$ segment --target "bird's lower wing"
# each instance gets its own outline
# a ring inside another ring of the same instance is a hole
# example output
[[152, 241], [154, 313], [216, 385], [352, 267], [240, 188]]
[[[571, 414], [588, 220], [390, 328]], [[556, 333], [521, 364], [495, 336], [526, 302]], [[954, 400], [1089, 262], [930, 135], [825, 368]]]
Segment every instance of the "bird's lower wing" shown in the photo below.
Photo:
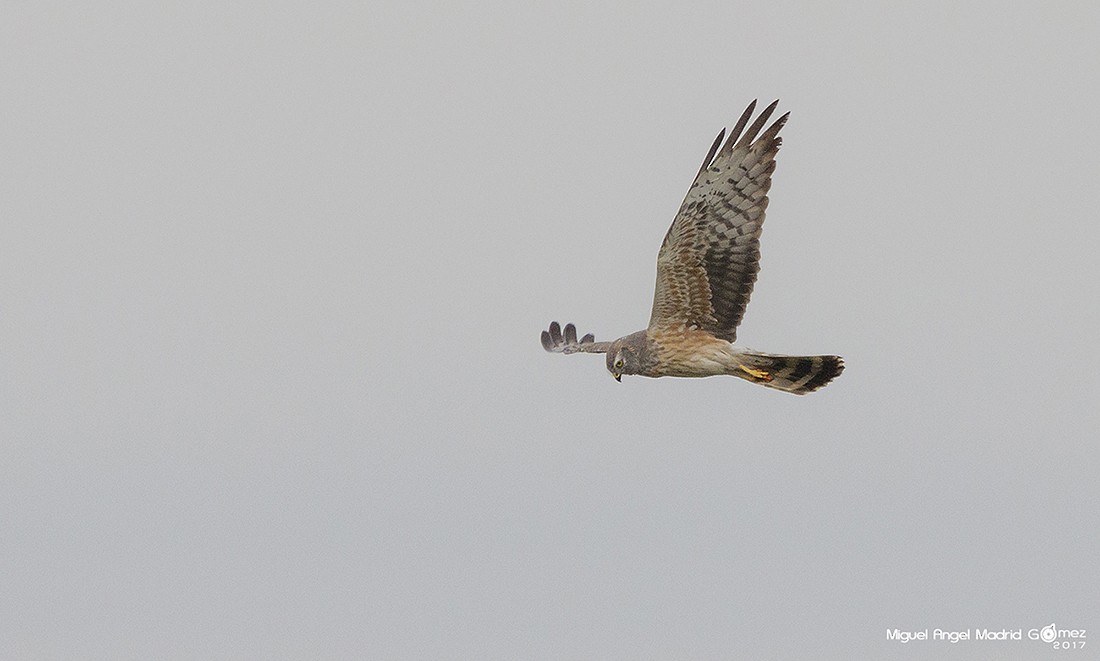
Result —
[[611, 343], [607, 342], [595, 342], [593, 334], [587, 334], [578, 340], [576, 328], [572, 323], [566, 324], [563, 335], [560, 325], [555, 321], [550, 324], [548, 331], [541, 331], [541, 341], [544, 348], [547, 352], [570, 354], [579, 352], [586, 353], [607, 353]]

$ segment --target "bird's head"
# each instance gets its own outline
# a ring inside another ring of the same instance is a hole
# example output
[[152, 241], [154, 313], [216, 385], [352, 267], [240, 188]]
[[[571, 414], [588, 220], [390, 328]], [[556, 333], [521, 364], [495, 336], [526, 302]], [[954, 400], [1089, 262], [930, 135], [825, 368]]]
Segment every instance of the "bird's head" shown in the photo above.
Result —
[[622, 374], [638, 374], [640, 370], [640, 361], [636, 348], [627, 344], [621, 338], [612, 343], [606, 355], [606, 367], [616, 381], [621, 381]]

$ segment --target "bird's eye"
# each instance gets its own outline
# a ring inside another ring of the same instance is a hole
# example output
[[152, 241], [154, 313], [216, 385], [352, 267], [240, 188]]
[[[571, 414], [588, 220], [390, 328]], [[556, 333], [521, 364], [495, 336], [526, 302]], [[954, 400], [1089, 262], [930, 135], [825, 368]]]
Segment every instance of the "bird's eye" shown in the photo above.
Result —
[[623, 366], [623, 361], [624, 360], [620, 359], [616, 361], [615, 366], [616, 368], [620, 368], [620, 370]]

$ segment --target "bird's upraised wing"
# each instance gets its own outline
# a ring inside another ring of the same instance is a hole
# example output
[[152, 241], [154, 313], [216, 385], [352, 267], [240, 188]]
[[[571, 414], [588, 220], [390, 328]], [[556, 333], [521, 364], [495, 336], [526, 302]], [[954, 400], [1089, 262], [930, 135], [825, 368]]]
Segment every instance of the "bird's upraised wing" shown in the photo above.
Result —
[[587, 334], [578, 341], [576, 327], [571, 323], [566, 325], [564, 331], [564, 337], [557, 321], [550, 323], [549, 331], [541, 331], [541, 341], [544, 349], [549, 352], [569, 354], [580, 352], [591, 353], [606, 353], [610, 346], [611, 342], [595, 342], [593, 334]]
[[707, 331], [732, 343], [751, 294], [759, 268], [759, 238], [767, 204], [776, 154], [781, 143], [778, 133], [790, 114], [783, 115], [756, 138], [779, 102], [774, 102], [763, 111], [746, 131], [742, 133], [755, 108], [754, 100], [742, 115], [724, 143], [725, 131], [720, 133], [710, 149], [665, 238], [658, 255], [656, 288], [649, 328], [655, 330], [685, 326]]

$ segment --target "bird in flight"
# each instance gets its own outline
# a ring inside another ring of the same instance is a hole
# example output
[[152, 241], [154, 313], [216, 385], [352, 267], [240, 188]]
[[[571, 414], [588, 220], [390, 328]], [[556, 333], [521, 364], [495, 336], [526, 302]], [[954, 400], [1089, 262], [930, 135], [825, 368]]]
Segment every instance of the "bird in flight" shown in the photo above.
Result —
[[781, 138], [777, 135], [790, 115], [785, 113], [761, 133], [779, 101], [772, 102], [745, 131], [757, 105], [755, 100], [746, 109], [725, 141], [725, 131], [719, 132], [659, 249], [654, 300], [648, 327], [610, 342], [596, 342], [592, 333], [579, 338], [573, 323], [563, 328], [555, 321], [541, 335], [542, 346], [551, 353], [606, 353], [606, 367], [617, 382], [624, 375], [695, 377], [730, 375], [774, 389], [801, 395], [821, 389], [844, 370], [843, 359], [834, 355], [796, 356], [762, 353], [733, 344], [759, 270], [759, 239]]

